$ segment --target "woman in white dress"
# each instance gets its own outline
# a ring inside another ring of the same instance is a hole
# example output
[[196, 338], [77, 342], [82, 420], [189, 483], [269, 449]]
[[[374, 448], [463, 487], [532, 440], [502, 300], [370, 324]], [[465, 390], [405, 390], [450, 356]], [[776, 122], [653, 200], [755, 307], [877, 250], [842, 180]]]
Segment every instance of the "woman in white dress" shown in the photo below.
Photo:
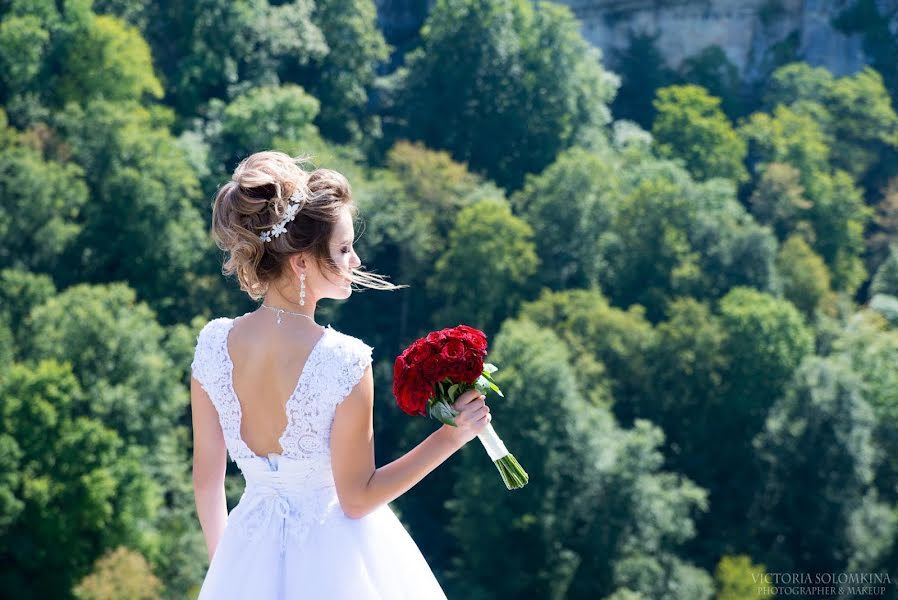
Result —
[[[473, 389], [457, 399], [458, 427], [442, 426], [404, 456], [377, 469], [374, 461], [372, 348], [359, 339], [314, 322], [316, 304], [321, 298], [348, 299], [353, 282], [377, 289], [398, 289], [379, 276], [357, 270], [361, 263], [353, 248], [355, 207], [348, 182], [341, 174], [324, 168], [307, 173], [287, 154], [269, 151], [252, 154], [237, 167], [230, 181], [219, 189], [214, 202], [212, 232], [217, 244], [228, 253], [223, 272], [236, 275], [242, 289], [263, 305], [237, 318], [220, 317], [207, 322], [198, 336], [192, 367], [193, 479], [197, 511], [211, 560], [199, 596], [199, 600], [276, 599], [354, 600], [445, 599], [443, 591], [419, 549], [388, 505], [477, 435], [491, 420], [484, 398]], [[225, 503], [224, 480], [227, 455], [239, 466], [247, 484], [239, 502], [229, 514]]]

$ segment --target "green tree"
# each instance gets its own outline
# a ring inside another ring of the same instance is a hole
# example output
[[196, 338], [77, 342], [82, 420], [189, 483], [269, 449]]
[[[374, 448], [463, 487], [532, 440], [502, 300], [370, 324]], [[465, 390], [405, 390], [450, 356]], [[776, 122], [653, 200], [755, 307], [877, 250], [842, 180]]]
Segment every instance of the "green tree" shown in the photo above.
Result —
[[156, 99], [162, 98], [164, 92], [161, 84], [154, 74], [150, 48], [137, 29], [112, 16], [100, 15], [90, 20], [87, 30], [72, 40], [56, 88], [60, 105], [69, 101], [84, 102], [95, 96], [110, 101], [141, 100], [144, 94]]
[[724, 348], [729, 360], [726, 379], [728, 383], [730, 408], [750, 419], [741, 424], [749, 429], [761, 425], [772, 402], [779, 397], [801, 360], [813, 350], [813, 334], [795, 307], [772, 296], [749, 288], [734, 288], [719, 302], [719, 313], [727, 338]]
[[151, 571], [149, 565], [142, 555], [121, 545], [97, 560], [92, 573], [81, 580], [73, 590], [76, 600], [115, 600], [125, 597], [136, 600], [157, 600], [160, 596], [162, 583]]
[[[25, 361], [55, 360], [69, 365], [83, 392], [69, 401], [72, 411], [103, 424], [128, 452], [144, 452], [138, 468], [160, 486], [158, 497], [165, 493], [166, 504], [154, 513], [135, 513], [148, 519], [143, 528], [156, 545], [139, 547], [175, 595], [186, 590], [202, 572], [205, 550], [200, 533], [195, 527], [194, 499], [190, 476], [190, 465], [184, 450], [190, 445], [188, 422], [183, 421], [190, 401], [184, 382], [198, 328], [188, 334], [182, 327], [170, 334], [156, 322], [155, 315], [146, 303], [138, 302], [134, 291], [121, 282], [104, 286], [75, 284], [28, 311], [23, 325], [24, 341], [20, 350]], [[173, 354], [181, 357], [178, 367], [173, 359]]]
[[898, 357], [898, 331], [892, 328], [872, 310], [863, 310], [854, 316], [854, 326], [843, 330], [838, 338], [833, 343], [833, 353], [847, 358], [850, 363], [852, 372], [860, 378], [863, 396], [869, 403], [877, 417], [874, 440], [879, 448], [882, 460], [876, 472], [876, 485], [881, 495], [893, 503], [898, 502], [898, 374], [892, 366]]
[[654, 103], [657, 113], [651, 130], [655, 137], [659, 154], [665, 157], [683, 159], [686, 169], [700, 182], [713, 177], [723, 177], [739, 183], [749, 179], [743, 164], [746, 153], [746, 143], [735, 131], [720, 107], [720, 99], [708, 94], [707, 90], [697, 85], [688, 84], [663, 88], [657, 91]]
[[625, 307], [635, 303], [646, 307], [650, 320], [656, 320], [662, 315], [671, 296], [695, 292], [701, 278], [698, 253], [691, 247], [686, 231], [695, 210], [678, 184], [667, 177], [657, 176], [641, 179], [634, 188], [621, 202], [611, 231], [600, 239], [600, 251], [603, 257], [603, 270], [601, 274], [603, 289], [617, 305]]
[[790, 164], [802, 174], [801, 183], [806, 189], [809, 176], [828, 169], [830, 156], [829, 138], [824, 130], [811, 115], [803, 113], [785, 105], [777, 104], [771, 113], [755, 112], [739, 123], [738, 132], [748, 143], [748, 161], [750, 165], [775, 162]]
[[314, 3], [313, 21], [322, 32], [328, 51], [324, 56], [313, 56], [307, 69], [308, 75], [299, 79], [321, 103], [321, 109], [316, 122], [323, 135], [339, 143], [352, 142], [361, 143], [366, 141], [364, 136], [379, 137], [381, 133], [379, 118], [368, 112], [369, 92], [375, 83], [377, 67], [388, 59], [390, 49], [377, 25], [377, 11], [373, 0], [319, 0]]
[[186, 406], [185, 392], [172, 376], [174, 366], [160, 346], [165, 330], [155, 321], [153, 312], [145, 303], [137, 302], [135, 292], [120, 282], [103, 286], [80, 284], [71, 286], [30, 311], [27, 318], [29, 339], [21, 350], [24, 357], [30, 360], [52, 359], [69, 362], [85, 393], [88, 404], [78, 406], [80, 412], [99, 419], [118, 434], [125, 442], [155, 448], [174, 434], [173, 424]]
[[756, 598], [766, 598], [774, 595], [760, 588], [769, 587], [764, 578], [767, 573], [766, 568], [763, 564], [754, 564], [749, 556], [745, 555], [732, 556], [727, 554], [719, 560], [716, 568], [715, 575], [718, 590], [715, 600], [750, 600]]
[[700, 453], [714, 447], [713, 456], [698, 459], [703, 466], [694, 476], [698, 484], [708, 488], [712, 510], [700, 521], [695, 549], [706, 560], [715, 560], [722, 553], [750, 547], [753, 529], [745, 525], [744, 516], [750, 504], [759, 477], [752, 439], [762, 428], [770, 408], [783, 393], [803, 358], [813, 352], [813, 334], [796, 308], [790, 303], [750, 288], [739, 287], [731, 290], [719, 303], [716, 311], [719, 325], [724, 335], [720, 350], [726, 362], [719, 374], [722, 387], [719, 401], [702, 409], [708, 412], [704, 417], [709, 426], [695, 432], [703, 437], [690, 441]]
[[600, 52], [582, 39], [577, 22], [568, 7], [544, 2], [536, 8], [524, 0], [437, 0], [421, 32], [422, 47], [406, 56], [408, 71], [403, 87], [402, 114], [406, 121], [402, 134], [437, 148], [447, 149], [455, 159], [468, 163], [473, 170], [486, 173], [502, 187], [514, 189], [520, 186], [526, 173], [537, 173], [553, 161], [559, 152], [611, 121], [607, 105], [617, 89], [618, 79], [600, 66]]
[[41, 71], [50, 45], [50, 33], [42, 27], [41, 21], [37, 16], [31, 15], [16, 16], [12, 15], [0, 20], [0, 80], [3, 84], [0, 94], [5, 104], [13, 95], [23, 93]]
[[520, 303], [536, 291], [531, 278], [538, 269], [539, 261], [532, 238], [532, 228], [524, 221], [512, 215], [508, 204], [503, 200], [486, 199], [472, 204], [458, 213], [455, 225], [449, 235], [446, 249], [437, 261], [428, 284], [439, 308], [433, 315], [434, 326], [452, 326], [460, 321], [488, 332], [494, 332], [503, 318], [514, 313]]
[[208, 306], [219, 285], [212, 261], [205, 274], [202, 269], [205, 252], [208, 237], [200, 209], [207, 203], [201, 198], [196, 174], [168, 130], [171, 114], [167, 111], [147, 110], [134, 103], [113, 103], [103, 100], [93, 100], [82, 106], [70, 103], [64, 111], [53, 116], [56, 126], [71, 150], [73, 161], [83, 169], [91, 200], [85, 204], [80, 214], [81, 231], [56, 272], [61, 287], [78, 282], [102, 283], [125, 280], [131, 282], [140, 297], [152, 302], [164, 322], [175, 322]]
[[304, 140], [314, 140], [319, 134], [313, 122], [319, 111], [320, 102], [297, 85], [289, 84], [282, 86], [262, 86], [254, 88], [236, 97], [229, 104], [213, 98], [209, 103], [202, 132], [209, 147], [209, 179], [218, 183], [227, 178], [240, 161], [256, 151], [283, 146], [278, 144], [279, 140], [289, 141], [294, 144]]
[[871, 297], [876, 294], [886, 294], [898, 297], [898, 245], [892, 245], [887, 259], [880, 265], [875, 274], [870, 285], [869, 294]]
[[871, 271], [875, 272], [879, 266], [885, 261], [890, 253], [891, 246], [898, 245], [898, 176], [894, 176], [888, 183], [883, 190], [882, 198], [875, 204], [875, 213], [873, 217], [872, 230], [865, 237], [870, 256]]
[[[739, 129], [749, 141], [752, 160], [763, 165], [786, 163], [797, 169], [800, 174], [796, 183], [789, 172], [779, 169], [767, 175], [764, 165], [756, 170], [763, 176], [752, 202], [764, 219], [769, 219], [781, 235], [791, 233], [786, 228], [792, 224], [807, 239], [815, 251], [824, 258], [832, 274], [833, 288], [853, 293], [867, 276], [861, 256], [864, 250], [863, 232], [873, 212], [865, 204], [863, 195], [848, 172], [829, 167], [829, 136], [815, 118], [804, 112], [780, 104], [775, 107], [773, 116], [756, 112]], [[821, 105], [811, 102], [817, 111], [823, 110]]]
[[799, 235], [792, 235], [784, 243], [777, 256], [777, 269], [783, 281], [783, 294], [791, 302], [811, 321], [814, 317], [817, 309], [820, 308], [830, 313], [834, 310], [834, 294], [830, 287], [830, 275], [825, 263]]
[[[0, 195], [4, 207], [0, 214], [0, 267], [47, 272], [55, 272], [64, 260], [64, 255], [72, 250], [83, 227], [79, 218], [88, 200], [88, 189], [85, 183], [83, 170], [75, 163], [45, 160], [41, 152], [28, 144], [24, 136], [11, 129], [7, 132], [11, 143], [0, 146]], [[0, 118], [0, 127], [6, 126]]]
[[738, 200], [734, 183], [728, 180], [716, 178], [693, 187], [687, 187], [691, 203], [696, 209], [695, 215], [688, 225], [687, 233], [691, 245], [698, 253], [701, 269], [701, 279], [695, 295], [704, 298], [719, 298], [736, 286], [754, 287], [759, 290], [772, 292], [777, 289], [775, 270], [776, 238], [769, 229], [758, 225]]
[[572, 363], [577, 372], [581, 395], [595, 405], [614, 406], [616, 415], [626, 424], [631, 424], [634, 414], [633, 404], [645, 393], [645, 385], [651, 376], [649, 352], [654, 344], [655, 333], [646, 318], [644, 309], [639, 305], [633, 305], [624, 310], [612, 307], [600, 291], [593, 289], [574, 289], [558, 291], [543, 289], [536, 300], [523, 304], [518, 315], [555, 332], [568, 345]]
[[57, 291], [50, 276], [46, 274], [39, 274], [17, 269], [3, 269], [0, 273], [0, 321], [10, 327], [15, 343], [9, 346], [10, 358], [14, 357], [18, 360], [22, 352], [27, 346], [30, 333], [27, 326], [27, 316], [33, 307], [42, 304], [54, 296]]
[[719, 415], [726, 411], [724, 378], [729, 363], [725, 351], [726, 333], [718, 316], [712, 313], [708, 304], [689, 298], [680, 298], [671, 303], [667, 319], [656, 326], [650, 344], [641, 351], [646, 370], [642, 375], [643, 391], [630, 400], [635, 415], [652, 421], [665, 431], [665, 452], [670, 468], [687, 476], [701, 479], [718, 468], [716, 454], [705, 452], [706, 448], [715, 443], [716, 421]]
[[818, 173], [807, 183], [808, 195], [814, 202], [809, 215], [815, 234], [813, 247], [825, 260], [831, 271], [834, 289], [854, 293], [868, 276], [862, 258], [865, 249], [863, 233], [874, 211], [866, 205], [861, 191], [846, 171], [836, 170], [832, 174]]
[[[88, 35], [108, 49], [107, 43], [120, 36], [100, 35], [89, 2], [68, 2], [62, 7], [50, 2], [31, 2], [27, 0], [11, 0], [0, 7], [0, 53], [9, 69], [4, 68], [4, 83], [9, 82], [10, 87], [0, 86], [0, 96], [11, 123], [21, 129], [49, 120], [52, 110], [59, 109], [67, 99], [61, 92], [64, 88], [63, 79], [88, 75], [87, 73], [67, 73], [65, 66], [75, 59], [72, 52]], [[114, 68], [125, 68], [132, 76], [135, 72], [122, 64], [109, 64]], [[103, 76], [97, 77], [97, 83], [102, 85]], [[105, 79], [105, 84], [117, 85]], [[125, 34], [138, 44], [137, 40]]]
[[859, 179], [867, 173], [887, 149], [893, 151], [898, 148], [898, 118], [880, 73], [866, 65], [858, 73], [838, 79], [829, 93], [826, 106], [832, 116], [833, 136], [840, 141], [833, 146], [833, 161], [836, 168], [843, 169]]
[[10, 598], [67, 597], [73, 584], [89, 571], [95, 559], [111, 548], [123, 544], [149, 552], [154, 552], [156, 542], [148, 527], [161, 502], [159, 486], [144, 467], [145, 448], [125, 444], [118, 434], [78, 408], [84, 401], [84, 394], [68, 365], [49, 360], [31, 364], [15, 364], [4, 373], [0, 382], [0, 456], [9, 470], [21, 474], [6, 491], [11, 492], [18, 510], [0, 532], [0, 583]]
[[181, 116], [190, 116], [200, 113], [210, 99], [217, 98], [227, 102], [256, 86], [275, 86], [281, 83], [278, 71], [290, 65], [307, 65], [310, 60], [324, 56], [328, 49], [323, 33], [311, 18], [315, 4], [309, 0], [301, 0], [283, 3], [271, 3], [266, 0], [241, 0], [234, 2], [215, 0], [204, 0], [188, 3], [172, 0], [148, 3], [145, 19], [145, 37], [150, 41], [156, 61], [165, 77], [168, 102]]
[[874, 565], [880, 554], [889, 549], [895, 535], [895, 525], [886, 506], [879, 501], [872, 485], [876, 458], [872, 443], [876, 415], [864, 399], [861, 384], [844, 359], [811, 357], [805, 362], [770, 413], [764, 428], [754, 442], [763, 471], [762, 488], [753, 505], [750, 518], [758, 526], [758, 539], [766, 563], [773, 568], [801, 571], [839, 572], [845, 570], [863, 570]]
[[[710, 576], [679, 558], [678, 547], [693, 535], [692, 514], [705, 508], [704, 493], [687, 479], [661, 470], [663, 459], [657, 448], [664, 438], [661, 431], [646, 421], [638, 421], [632, 430], [620, 429], [607, 409], [589, 404], [578, 393], [568, 349], [551, 330], [523, 319], [506, 321], [490, 350], [501, 370], [495, 375], [506, 396], [494, 409], [493, 425], [530, 474], [531, 484], [513, 494], [505, 493], [479, 447], [464, 450], [458, 460], [456, 490], [448, 506], [451, 516], [449, 531], [465, 550], [455, 559], [450, 579], [455, 595], [519, 598], [598, 597], [607, 590], [623, 586], [651, 598], [710, 598], [712, 589]], [[514, 420], [514, 428], [501, 426]], [[508, 544], [511, 530], [515, 543]]]
[[355, 300], [360, 306], [344, 315], [349, 323], [358, 319], [359, 326], [365, 328], [376, 322], [377, 339], [398, 352], [415, 338], [426, 333], [434, 325], [431, 319], [434, 299], [428, 292], [427, 279], [433, 274], [436, 261], [445, 250], [448, 238], [455, 225], [459, 211], [481, 199], [504, 199], [504, 194], [493, 184], [471, 173], [465, 165], [454, 161], [447, 152], [430, 150], [418, 143], [398, 142], [386, 155], [386, 169], [376, 169], [353, 180], [353, 195], [360, 209], [358, 252], [366, 264], [376, 265], [379, 272], [388, 273], [396, 282], [410, 286], [396, 296], [383, 294], [364, 294]]
[[770, 232], [755, 224], [736, 199], [732, 181], [714, 179], [696, 185], [681, 168], [667, 161], [634, 166], [628, 178], [632, 183], [624, 188], [625, 196], [618, 202], [612, 227], [599, 240], [601, 286], [616, 306], [627, 306], [634, 303], [643, 304], [650, 320], [656, 322], [663, 317], [668, 303], [675, 297], [687, 295], [699, 298], [720, 298], [733, 286], [742, 285], [768, 290], [773, 287], [775, 240]]
[[831, 72], [823, 67], [815, 67], [803, 62], [792, 62], [779, 67], [772, 73], [763, 93], [763, 105], [764, 110], [770, 110], [781, 104], [787, 106], [798, 100], [806, 100], [824, 104], [835, 80]]
[[616, 172], [618, 165], [608, 157], [580, 148], [573, 148], [561, 153], [556, 160], [539, 175], [528, 175], [524, 187], [510, 198], [515, 214], [527, 221], [534, 230], [536, 247], [540, 260], [539, 280], [541, 284], [554, 289], [563, 289], [573, 287], [587, 287], [598, 284], [599, 257], [596, 246], [599, 236], [611, 227], [613, 216], [613, 199], [619, 195], [620, 180]]
[[664, 450], [669, 468], [682, 473], [710, 492], [710, 511], [698, 520], [698, 534], [689, 544], [690, 554], [705, 564], [718, 559], [722, 552], [747, 546], [752, 536], [741, 517], [750, 503], [756, 479], [751, 439], [760, 429], [773, 398], [778, 396], [802, 357], [812, 351], [812, 336], [794, 307], [771, 296], [748, 288], [734, 288], [722, 299], [714, 313], [707, 303], [688, 298], [677, 299], [668, 306], [668, 319], [656, 325], [651, 345], [641, 353], [648, 370], [642, 377], [642, 391], [630, 400], [635, 417], [649, 419], [666, 431]]
[[805, 238], [814, 240], [813, 228], [809, 221], [809, 209], [814, 205], [805, 196], [805, 191], [800, 182], [800, 172], [789, 164], [774, 162], [764, 164], [759, 169], [760, 175], [758, 182], [749, 199], [752, 214], [760, 223], [771, 226], [780, 241], [784, 240], [794, 232], [801, 233]]
[[854, 74], [837, 78], [821, 67], [812, 67], [805, 63], [790, 63], [779, 68], [772, 74], [771, 83], [765, 94], [765, 104], [769, 108], [779, 105], [786, 105], [813, 118], [826, 133], [831, 151], [831, 163], [834, 168], [849, 172], [855, 180], [863, 178], [883, 156], [898, 149], [898, 118], [880, 73], [869, 65]]

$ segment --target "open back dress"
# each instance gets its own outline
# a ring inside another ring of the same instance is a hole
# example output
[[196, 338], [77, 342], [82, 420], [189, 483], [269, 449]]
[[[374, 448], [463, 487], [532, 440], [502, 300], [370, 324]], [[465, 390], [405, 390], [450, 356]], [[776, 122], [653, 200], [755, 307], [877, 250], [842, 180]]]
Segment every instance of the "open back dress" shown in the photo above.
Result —
[[227, 346], [228, 334], [237, 319], [222, 317], [209, 321], [199, 333], [192, 365], [193, 376], [198, 380], [216, 408], [228, 453], [243, 474], [246, 488], [230, 515], [204, 579], [198, 600], [355, 600], [446, 599], [445, 595], [422, 554], [398, 518], [386, 503], [359, 520], [345, 516], [337, 497], [330, 456], [330, 434], [336, 408], [358, 382], [371, 360], [372, 346], [328, 326], [313, 347], [286, 404], [287, 425], [279, 440], [282, 453], [257, 456], [241, 438], [241, 406], [233, 385], [233, 363]]

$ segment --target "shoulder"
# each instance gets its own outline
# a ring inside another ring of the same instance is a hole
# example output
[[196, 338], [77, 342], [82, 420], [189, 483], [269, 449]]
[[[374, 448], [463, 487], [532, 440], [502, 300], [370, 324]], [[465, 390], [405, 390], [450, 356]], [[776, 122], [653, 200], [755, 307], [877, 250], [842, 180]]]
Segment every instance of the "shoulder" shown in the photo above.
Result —
[[373, 347], [367, 344], [359, 338], [344, 333], [330, 327], [328, 327], [328, 331], [330, 346], [338, 355], [351, 362], [370, 362], [372, 358]]
[[216, 338], [220, 333], [224, 331], [233, 319], [228, 317], [219, 317], [210, 320], [201, 328], [196, 337], [196, 350], [199, 351]]
[[335, 370], [334, 383], [337, 403], [341, 402], [358, 383], [367, 369], [371, 365], [373, 347], [367, 344], [360, 339], [330, 328], [329, 333], [330, 348], [337, 358], [333, 362]]
[[202, 327], [196, 339], [209, 336], [213, 332], [222, 329], [231, 323], [234, 319], [230, 317], [218, 317], [210, 320]]
[[233, 319], [226, 317], [218, 317], [209, 321], [201, 328], [196, 337], [194, 355], [191, 365], [191, 369], [198, 378], [202, 380], [202, 375], [205, 369], [213, 359], [217, 341]]

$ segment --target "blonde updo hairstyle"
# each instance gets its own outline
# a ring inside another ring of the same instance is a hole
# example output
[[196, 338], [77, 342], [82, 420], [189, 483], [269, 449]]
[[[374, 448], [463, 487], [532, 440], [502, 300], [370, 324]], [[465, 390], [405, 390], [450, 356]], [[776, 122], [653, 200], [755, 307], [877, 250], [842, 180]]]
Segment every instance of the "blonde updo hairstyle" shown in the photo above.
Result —
[[[339, 279], [342, 273], [331, 255], [330, 243], [333, 230], [342, 210], [347, 206], [354, 219], [359, 212], [352, 199], [349, 181], [337, 171], [321, 168], [308, 172], [301, 167], [310, 157], [292, 157], [279, 151], [261, 151], [246, 157], [236, 168], [231, 179], [216, 192], [212, 214], [212, 236], [218, 246], [229, 254], [221, 269], [225, 276], [236, 274], [240, 287], [255, 300], [262, 300], [271, 285], [288, 274], [290, 256], [301, 252], [316, 262], [323, 274], [332, 273]], [[286, 231], [266, 242], [261, 241], [259, 235], [279, 222], [285, 213], [294, 190], [300, 193], [300, 208], [293, 220], [286, 223]], [[352, 268], [349, 278], [351, 283], [374, 289], [393, 290], [409, 286], [389, 284], [383, 276]]]

